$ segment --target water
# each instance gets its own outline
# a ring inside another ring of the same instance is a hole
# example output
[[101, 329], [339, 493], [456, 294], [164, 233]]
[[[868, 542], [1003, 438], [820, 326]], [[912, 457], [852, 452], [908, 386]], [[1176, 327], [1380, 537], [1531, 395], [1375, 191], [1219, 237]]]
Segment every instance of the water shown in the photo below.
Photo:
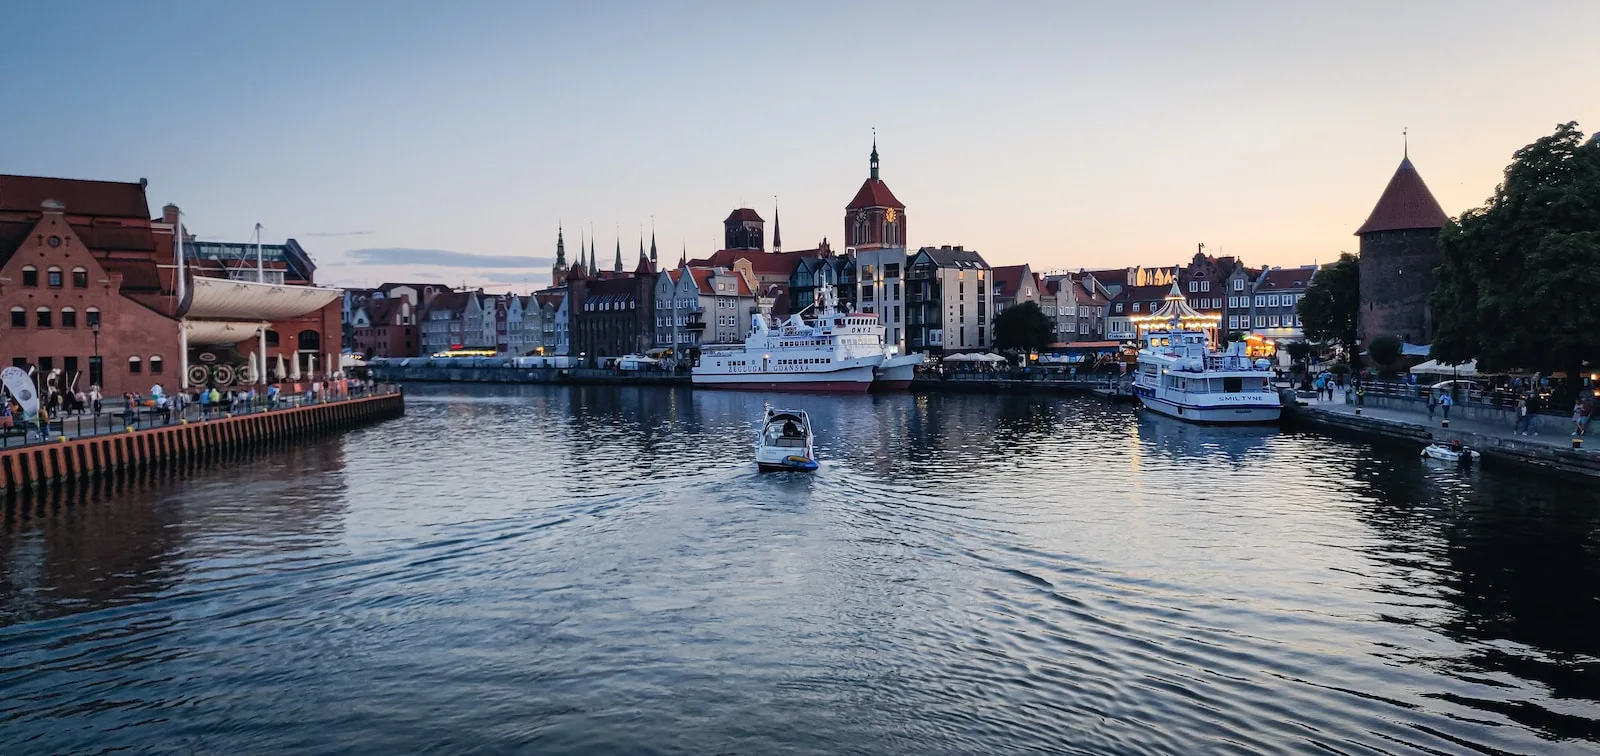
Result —
[[[8, 508], [0, 545], [0, 753], [184, 752], [895, 753], [1591, 753], [1600, 746], [1600, 496], [1527, 470], [1462, 472], [1419, 462], [1415, 450], [1263, 429], [1195, 428], [1081, 398], [772, 396], [659, 389], [528, 387], [414, 387], [405, 419], [220, 469], [198, 469]], [[810, 410], [824, 467], [811, 477], [754, 472], [751, 426], [767, 400]]]

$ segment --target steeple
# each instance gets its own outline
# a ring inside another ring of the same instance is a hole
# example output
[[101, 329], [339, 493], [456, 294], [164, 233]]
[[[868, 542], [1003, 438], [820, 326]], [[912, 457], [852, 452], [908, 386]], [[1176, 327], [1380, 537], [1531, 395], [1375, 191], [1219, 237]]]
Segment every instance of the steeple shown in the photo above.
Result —
[[874, 180], [879, 180], [879, 157], [876, 145], [875, 128], [873, 129], [872, 150], [870, 157], [870, 178]]
[[778, 212], [777, 202], [775, 198], [773, 248], [774, 253], [781, 253], [782, 249], [781, 234], [781, 227]]
[[641, 235], [640, 239], [639, 252], [639, 258], [642, 260], [647, 259], [646, 256], [642, 234]]
[[620, 274], [623, 270], [620, 249], [620, 235], [617, 240], [614, 264], [613, 271]]
[[1375, 232], [1420, 229], [1441, 229], [1448, 224], [1449, 219], [1423, 181], [1406, 154], [1365, 223], [1355, 232], [1358, 236]]
[[649, 257], [652, 264], [653, 265], [657, 263], [657, 248], [653, 217], [652, 215], [652, 231]]
[[564, 243], [563, 231], [561, 226], [558, 222], [558, 240], [556, 260], [556, 266], [562, 268], [566, 268], [566, 261]]
[[687, 268], [687, 263], [686, 240], [683, 244], [680, 260], [679, 268]]
[[591, 224], [591, 231], [589, 239], [589, 254], [588, 269], [591, 275], [596, 275], [598, 271], [595, 250], [595, 237]]

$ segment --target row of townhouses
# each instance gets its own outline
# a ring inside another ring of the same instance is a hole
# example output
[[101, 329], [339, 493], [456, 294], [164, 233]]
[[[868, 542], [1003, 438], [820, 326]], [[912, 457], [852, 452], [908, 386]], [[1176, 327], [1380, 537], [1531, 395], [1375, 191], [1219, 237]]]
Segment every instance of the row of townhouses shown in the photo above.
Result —
[[1236, 257], [1207, 255], [1203, 244], [1187, 263], [1162, 267], [1038, 272], [1027, 264], [994, 267], [977, 251], [958, 245], [907, 247], [907, 211], [881, 178], [878, 152], [874, 143], [867, 178], [844, 208], [844, 248], [836, 252], [826, 237], [811, 248], [784, 250], [776, 213], [769, 244], [765, 220], [752, 208], [738, 208], [724, 218], [723, 248], [701, 259], [683, 255], [676, 265], [661, 266], [655, 240], [640, 240], [637, 261], [626, 267], [620, 239], [608, 268], [600, 265], [594, 240], [580, 241], [570, 261], [563, 230], [559, 229], [550, 287], [530, 296], [494, 295], [427, 284], [394, 284], [346, 295], [348, 339], [358, 350], [377, 355], [428, 354], [455, 347], [492, 348], [501, 353], [567, 355], [591, 361], [628, 354], [692, 353], [704, 345], [738, 343], [750, 332], [752, 313], [765, 312], [777, 318], [814, 315], [824, 286], [833, 288], [842, 309], [879, 316], [889, 342], [905, 352], [946, 353], [992, 349], [995, 317], [1009, 308], [1031, 301], [1044, 311], [1060, 344], [1135, 340], [1141, 317], [1156, 311], [1176, 287], [1194, 309], [1215, 317], [1220, 331], [1252, 331], [1277, 340], [1303, 337], [1295, 306], [1315, 276], [1316, 266], [1293, 268], [1251, 267]]

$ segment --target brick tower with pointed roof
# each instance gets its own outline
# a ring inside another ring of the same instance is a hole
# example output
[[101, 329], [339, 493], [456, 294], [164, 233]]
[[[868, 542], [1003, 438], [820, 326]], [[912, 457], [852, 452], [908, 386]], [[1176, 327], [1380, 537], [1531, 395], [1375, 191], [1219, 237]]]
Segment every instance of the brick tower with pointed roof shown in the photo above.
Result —
[[906, 236], [905, 205], [898, 200], [880, 178], [879, 156], [874, 136], [869, 162], [869, 176], [845, 209], [845, 237], [847, 246], [859, 249], [904, 248]]
[[558, 287], [564, 284], [570, 269], [567, 262], [564, 241], [564, 231], [558, 223], [558, 238], [555, 261], [552, 267], [552, 287]]
[[1434, 269], [1441, 263], [1437, 236], [1449, 220], [1406, 154], [1365, 223], [1355, 232], [1360, 240], [1360, 304], [1358, 314], [1358, 335], [1363, 348], [1380, 335], [1394, 335], [1406, 343], [1422, 344], [1431, 343], [1431, 314], [1428, 301], [1434, 284]]

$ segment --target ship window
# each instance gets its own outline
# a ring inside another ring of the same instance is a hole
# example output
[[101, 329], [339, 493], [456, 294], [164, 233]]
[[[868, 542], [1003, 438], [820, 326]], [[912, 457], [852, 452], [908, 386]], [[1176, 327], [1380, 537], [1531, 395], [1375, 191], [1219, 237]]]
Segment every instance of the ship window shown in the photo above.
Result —
[[1236, 377], [1227, 377], [1222, 379], [1223, 385], [1223, 391], [1227, 393], [1239, 393], [1242, 389], [1242, 378]]

